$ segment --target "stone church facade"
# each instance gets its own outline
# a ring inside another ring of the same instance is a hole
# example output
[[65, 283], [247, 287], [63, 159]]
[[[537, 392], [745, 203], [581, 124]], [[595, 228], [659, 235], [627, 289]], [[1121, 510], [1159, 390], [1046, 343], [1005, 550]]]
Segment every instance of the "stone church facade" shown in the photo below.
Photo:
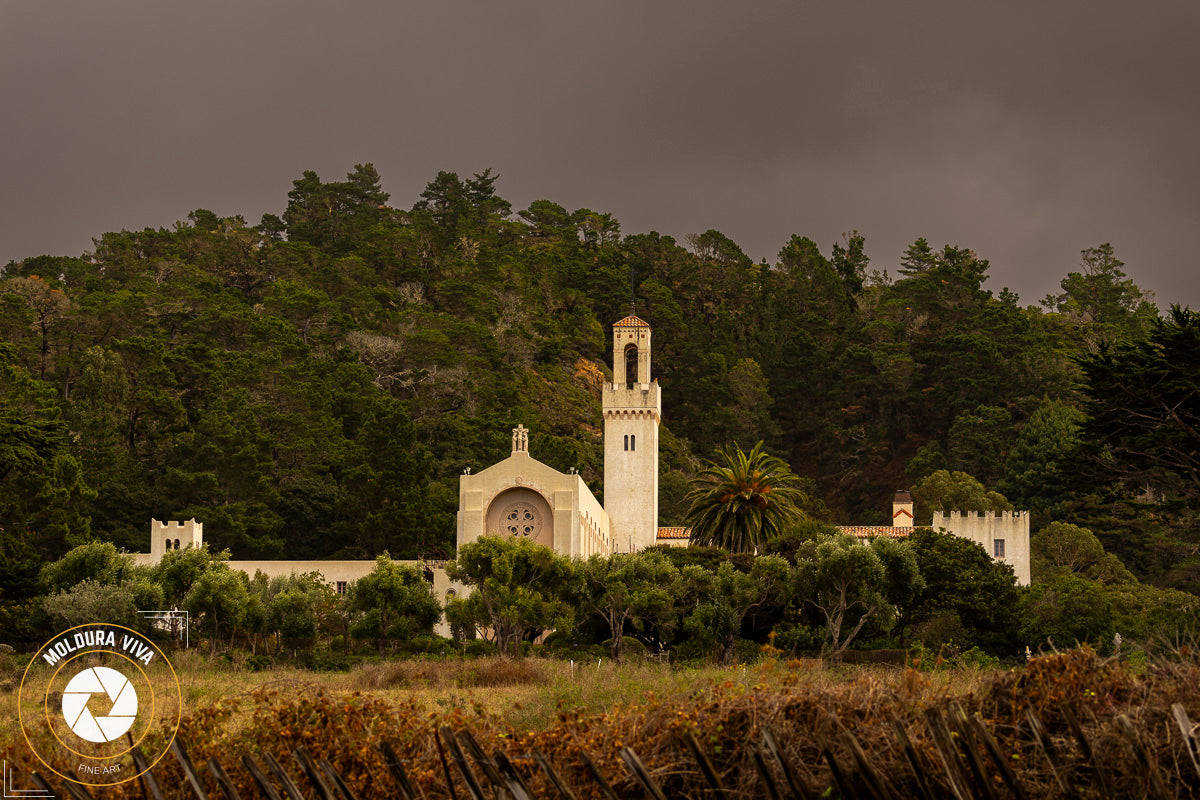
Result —
[[485, 535], [520, 536], [548, 546], [565, 555], [581, 558], [640, 550], [658, 543], [658, 431], [661, 420], [662, 398], [660, 388], [651, 371], [651, 327], [643, 320], [632, 314], [613, 325], [613, 380], [604, 384], [602, 398], [604, 429], [604, 505], [599, 504], [578, 473], [562, 473], [530, 456], [528, 431], [521, 425], [513, 431], [513, 450], [508, 458], [475, 474], [460, 475], [460, 500], [457, 521], [457, 543], [459, 547]]
[[465, 474], [460, 477], [460, 500], [457, 518], [457, 547], [462, 546], [484, 535], [516, 536], [528, 539], [567, 555], [585, 558], [594, 554], [606, 554], [614, 552], [610, 518], [578, 474], [559, 472], [532, 457], [528, 449], [528, 432], [522, 425], [513, 431], [513, 450], [509, 457], [476, 474]]

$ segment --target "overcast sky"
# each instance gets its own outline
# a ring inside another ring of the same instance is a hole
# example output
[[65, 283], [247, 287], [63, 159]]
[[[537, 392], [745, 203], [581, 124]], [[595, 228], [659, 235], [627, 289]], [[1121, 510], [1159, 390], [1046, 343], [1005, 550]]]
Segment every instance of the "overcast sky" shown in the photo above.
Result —
[[611, 2], [201, 0], [0, 0], [0, 263], [42, 253], [79, 255], [104, 231], [169, 226], [197, 207], [257, 222], [263, 212], [282, 213], [292, 181], [308, 168], [336, 181], [361, 162], [374, 162], [395, 207], [409, 207], [438, 170], [500, 173], [498, 192], [519, 209], [540, 198], [615, 214], [625, 234], [655, 230], [678, 237], [716, 227], [755, 258], [773, 259], [792, 233], [811, 236], [825, 252], [849, 229], [863, 232], [873, 267], [894, 269], [905, 246], [918, 237], [973, 248], [993, 264], [988, 289], [1013, 288], [1026, 304], [1037, 302], [1078, 266], [1080, 249], [1111, 241], [1130, 275], [1160, 302], [1200, 306], [1195, 267], [1200, 214], [1200, 3], [1012, 2], [712, 2], [708, 0]]

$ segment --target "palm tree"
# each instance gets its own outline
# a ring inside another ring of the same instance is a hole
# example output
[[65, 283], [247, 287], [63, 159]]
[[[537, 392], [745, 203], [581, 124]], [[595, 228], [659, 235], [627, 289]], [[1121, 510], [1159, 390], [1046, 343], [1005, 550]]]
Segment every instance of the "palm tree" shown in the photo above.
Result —
[[809, 498], [795, 486], [798, 479], [786, 462], [763, 451], [760, 440], [748, 454], [738, 444], [716, 450], [724, 464], [711, 462], [699, 473], [687, 498], [691, 504], [686, 516], [691, 529], [690, 542], [696, 545], [719, 546], [733, 552], [754, 552], [779, 535], [785, 525], [808, 518], [800, 506]]

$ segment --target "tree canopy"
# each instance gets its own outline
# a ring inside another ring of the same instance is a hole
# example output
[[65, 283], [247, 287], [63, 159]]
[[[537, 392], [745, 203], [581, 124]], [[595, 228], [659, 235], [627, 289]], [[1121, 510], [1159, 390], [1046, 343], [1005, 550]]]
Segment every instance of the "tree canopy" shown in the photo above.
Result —
[[761, 440], [746, 454], [738, 444], [717, 450], [721, 463], [710, 462], [698, 475], [688, 498], [691, 503], [686, 519], [691, 528], [691, 542], [698, 545], [722, 547], [732, 552], [754, 552], [762, 549], [782, 532], [786, 526], [803, 518], [802, 504], [806, 499], [796, 485], [797, 479], [786, 462], [765, 452]]
[[[697, 456], [759, 440], [798, 480], [786, 484], [809, 515], [850, 523], [883, 522], [890, 493], [940, 473], [963, 473], [1035, 512], [1035, 528], [1056, 519], [1085, 526], [1141, 580], [1165, 588], [1200, 588], [1197, 524], [1197, 314], [1183, 308], [1161, 315], [1112, 245], [1083, 243], [1080, 264], [1063, 264], [1061, 292], [1031, 306], [999, 286], [985, 252], [917, 237], [900, 253], [877, 252], [862, 231], [821, 243], [796, 230], [773, 258], [756, 262], [728, 235], [714, 228], [675, 237], [624, 229], [612, 214], [540, 198], [519, 209], [504, 199], [501, 175], [441, 170], [402, 197], [382, 190], [383, 176], [368, 162], [333, 180], [305, 170], [280, 191], [279, 208], [253, 225], [235, 209], [195, 209], [171, 227], [98, 232], [90, 251], [73, 256], [15, 255], [0, 268], [0, 636], [32, 636], [40, 566], [95, 538], [135, 552], [147, 550], [147, 520], [198, 517], [213, 548], [238, 558], [451, 557], [459, 474], [505, 457], [509, 430], [519, 421], [532, 431], [534, 455], [562, 472], [574, 467], [597, 495], [604, 469], [600, 391], [613, 358], [607, 327], [635, 308], [655, 329], [655, 375], [663, 389], [660, 525], [684, 524], [686, 487], [705, 468]], [[742, 514], [748, 525], [724, 525], [751, 550], [785, 526], [759, 510]], [[770, 494], [749, 490], [741, 506], [771, 510]]]
[[577, 568], [569, 559], [527, 539], [485, 536], [460, 547], [457, 558], [446, 566], [448, 576], [473, 588], [467, 598], [455, 598], [447, 605], [447, 617], [452, 624], [472, 626], [482, 633], [486, 628], [502, 655], [520, 655], [519, 645], [526, 638], [550, 629], [569, 629], [574, 621], [573, 607], [570, 602], [571, 588], [578, 580]]

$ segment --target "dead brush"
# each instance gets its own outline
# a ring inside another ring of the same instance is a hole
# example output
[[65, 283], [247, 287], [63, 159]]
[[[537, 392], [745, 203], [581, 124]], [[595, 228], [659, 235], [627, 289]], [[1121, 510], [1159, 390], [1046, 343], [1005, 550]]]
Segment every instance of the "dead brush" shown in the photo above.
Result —
[[542, 684], [548, 680], [549, 672], [543, 663], [530, 659], [508, 659], [494, 657], [478, 659], [430, 661], [408, 660], [366, 665], [354, 671], [349, 682], [354, 688], [362, 690], [398, 689], [429, 689], [507, 687]]
[[350, 676], [350, 683], [354, 688], [364, 690], [373, 690], [397, 688], [439, 687], [443, 685], [443, 678], [446, 668], [446, 662], [428, 662], [413, 660], [404, 660], [363, 665], [355, 669]]
[[[580, 800], [603, 797], [592, 767], [608, 780], [617, 797], [644, 796], [627, 760], [631, 749], [665, 797], [717, 796], [695, 753], [700, 750], [727, 797], [764, 797], [763, 769], [783, 785], [783, 761], [808, 795], [919, 797], [1013, 796], [1002, 787], [998, 758], [1026, 797], [1193, 797], [1200, 786], [1200, 751], [1189, 717], [1200, 718], [1200, 667], [1189, 651], [1139, 672], [1085, 650], [1040, 658], [1011, 670], [942, 671], [792, 668], [789, 664], [691, 674], [662, 673], [653, 691], [629, 693], [615, 705], [567, 704], [535, 726], [487, 701], [505, 689], [461, 693], [461, 681], [496, 687], [500, 681], [563, 680], [585, 685], [582, 672], [555, 673], [555, 665], [537, 661], [436, 662], [437, 679], [453, 702], [429, 706], [418, 693], [395, 700], [358, 692], [260, 691], [236, 708], [246, 724], [232, 725], [225, 708], [195, 711], [184, 729], [194, 760], [268, 754], [285, 762], [298, 746], [330, 763], [362, 799], [392, 797], [379, 744], [386, 742], [425, 800], [451, 798], [436, 731], [447, 728], [476, 742], [485, 754], [502, 753], [536, 797], [558, 796], [537, 759], [544, 758]], [[165, 759], [156, 770], [163, 785], [185, 787], [175, 764]], [[370, 680], [383, 680], [389, 668], [418, 670], [405, 679], [425, 681], [424, 665], [401, 667], [397, 664], [374, 666]], [[596, 670], [595, 682], [632, 686], [631, 672]], [[243, 796], [256, 796], [248, 778], [231, 763], [230, 773]], [[686, 691], [660, 692], [681, 677], [690, 680]], [[464, 787], [450, 765], [460, 798]], [[515, 684], [523, 698], [530, 687]]]
[[1032, 710], [1052, 726], [1063, 724], [1061, 709], [1069, 707], [1085, 710], [1114, 708], [1126, 705], [1139, 686], [1147, 685], [1119, 663], [1118, 658], [1103, 658], [1089, 647], [1083, 646], [1072, 650], [1057, 652], [1031, 659], [1023, 670], [1001, 674], [991, 683], [980, 709], [992, 719], [1010, 724], [1021, 724], [1027, 710]]
[[541, 684], [547, 680], [548, 672], [543, 663], [529, 659], [508, 659], [493, 657], [463, 663], [467, 668], [460, 671], [455, 679], [455, 684], [461, 688], [504, 687]]

